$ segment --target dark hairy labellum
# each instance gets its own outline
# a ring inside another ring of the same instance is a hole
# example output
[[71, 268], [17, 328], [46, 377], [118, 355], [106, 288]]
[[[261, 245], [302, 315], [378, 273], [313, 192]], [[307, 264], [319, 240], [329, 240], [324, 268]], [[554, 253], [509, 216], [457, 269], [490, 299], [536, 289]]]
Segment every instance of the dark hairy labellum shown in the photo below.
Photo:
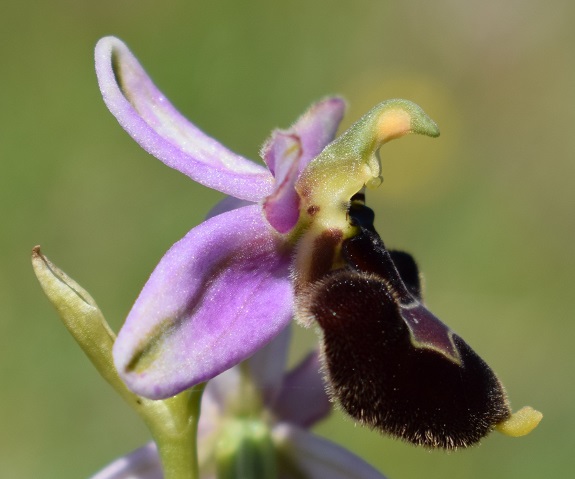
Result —
[[468, 446], [477, 442], [511, 414], [503, 387], [489, 366], [460, 338], [422, 305], [419, 275], [415, 261], [408, 253], [387, 251], [381, 239], [373, 227], [373, 216], [367, 206], [354, 204], [349, 215], [361, 231], [358, 235], [343, 242], [342, 253], [347, 267], [333, 271], [311, 286], [303, 302], [307, 315], [317, 321], [322, 330], [324, 362], [331, 393], [346, 412], [362, 423], [383, 432], [419, 445], [451, 449]]

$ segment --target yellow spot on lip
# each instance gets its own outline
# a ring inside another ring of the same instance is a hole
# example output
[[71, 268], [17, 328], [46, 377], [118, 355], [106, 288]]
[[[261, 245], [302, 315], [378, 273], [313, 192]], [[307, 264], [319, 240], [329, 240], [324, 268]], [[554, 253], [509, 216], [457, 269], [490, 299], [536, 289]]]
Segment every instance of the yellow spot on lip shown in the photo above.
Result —
[[378, 139], [383, 143], [400, 137], [411, 132], [411, 116], [407, 111], [400, 109], [393, 109], [382, 115], [377, 124], [377, 128], [376, 128]]
[[543, 417], [542, 413], [529, 406], [526, 406], [514, 413], [507, 419], [503, 421], [496, 426], [496, 430], [510, 437], [520, 437], [529, 434], [539, 423]]

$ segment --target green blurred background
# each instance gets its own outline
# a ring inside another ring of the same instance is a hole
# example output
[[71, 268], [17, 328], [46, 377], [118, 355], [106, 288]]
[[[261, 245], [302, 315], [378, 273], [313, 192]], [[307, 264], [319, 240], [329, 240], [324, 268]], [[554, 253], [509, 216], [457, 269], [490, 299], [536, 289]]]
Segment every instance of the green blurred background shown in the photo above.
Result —
[[[541, 426], [527, 438], [511, 439], [493, 433], [480, 447], [451, 454], [424, 451], [360, 428], [337, 414], [317, 429], [366, 458], [392, 478], [569, 478], [575, 468], [573, 313], [575, 134], [575, 3], [568, 0], [458, 1], [265, 1], [39, 0], [3, 3], [0, 33], [1, 82], [0, 99], [0, 209], [3, 226], [0, 238], [0, 361], [2, 388], [0, 399], [0, 476], [8, 478], [82, 478], [147, 440], [146, 430], [92, 369], [40, 292], [28, 260], [34, 244], [90, 291], [117, 330], [152, 268], [169, 246], [200, 221], [220, 195], [198, 185], [146, 154], [124, 133], [101, 101], [93, 69], [93, 47], [99, 37], [113, 33], [126, 41], [167, 96], [196, 124], [238, 153], [253, 158], [273, 127], [287, 127], [312, 101], [336, 92], [350, 100], [345, 127], [382, 99], [404, 97], [420, 104], [441, 126], [440, 139], [412, 137], [387, 145], [381, 150], [385, 183], [367, 198], [377, 214], [377, 227], [388, 245], [413, 251], [426, 275], [428, 304], [492, 365], [506, 385], [515, 409], [529, 403], [546, 414]], [[312, 334], [298, 333], [300, 349], [313, 343]]]

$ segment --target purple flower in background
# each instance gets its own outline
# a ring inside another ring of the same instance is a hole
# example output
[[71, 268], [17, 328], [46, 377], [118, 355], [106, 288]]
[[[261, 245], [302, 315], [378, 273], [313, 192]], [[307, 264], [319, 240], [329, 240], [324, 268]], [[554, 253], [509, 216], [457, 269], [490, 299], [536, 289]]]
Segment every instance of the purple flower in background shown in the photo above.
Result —
[[91, 479], [164, 479], [162, 468], [155, 443], [151, 442], [131, 453], [116, 460], [94, 475]]
[[300, 199], [293, 186], [306, 166], [334, 137], [345, 107], [341, 99], [329, 98], [312, 106], [288, 131], [275, 131], [264, 146], [262, 153], [267, 169], [231, 152], [185, 119], [154, 85], [128, 48], [119, 39], [108, 37], [99, 41], [96, 50], [96, 69], [101, 90], [106, 104], [125, 130], [147, 151], [168, 165], [204, 185], [236, 198], [236, 202], [228, 200], [220, 210], [225, 210], [193, 229], [170, 249], [158, 264], [131, 310], [114, 346], [114, 358], [119, 373], [133, 391], [150, 398], [164, 398], [211, 378], [247, 358], [267, 343], [285, 327], [293, 316], [293, 296], [290, 274], [294, 241], [289, 234], [298, 222]]
[[[249, 472], [236, 469], [256, 464], [261, 477], [324, 479], [384, 479], [381, 474], [361, 459], [341, 447], [308, 432], [309, 428], [330, 413], [330, 404], [319, 372], [318, 353], [312, 353], [291, 371], [284, 373], [290, 332], [288, 327], [276, 339], [245, 362], [210, 380], [203, 394], [198, 435], [198, 451], [201, 479], [219, 477], [231, 461], [238, 477], [252, 477]], [[92, 479], [161, 479], [163, 475], [156, 447], [151, 443], [117, 460], [95, 475]], [[254, 449], [241, 448], [244, 441], [255, 443]], [[236, 461], [238, 455], [250, 454], [249, 460], [239, 457], [240, 467]], [[262, 475], [262, 469], [270, 474]]]

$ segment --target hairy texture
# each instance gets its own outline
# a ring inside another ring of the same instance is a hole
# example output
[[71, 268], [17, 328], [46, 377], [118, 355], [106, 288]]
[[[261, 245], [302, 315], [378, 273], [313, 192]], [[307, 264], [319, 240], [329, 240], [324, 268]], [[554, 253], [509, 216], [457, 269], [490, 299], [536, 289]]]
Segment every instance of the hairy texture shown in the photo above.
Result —
[[361, 229], [358, 235], [343, 242], [342, 255], [347, 266], [326, 275], [307, 289], [302, 301], [302, 308], [307, 319], [317, 321], [322, 330], [323, 362], [331, 394], [346, 412], [363, 424], [418, 445], [434, 448], [454, 449], [474, 444], [491, 431], [495, 425], [511, 415], [503, 387], [489, 366], [458, 336], [422, 305], [418, 266], [409, 254], [401, 252], [388, 252], [373, 226], [373, 217], [366, 206], [355, 204], [350, 208], [350, 219]]
[[343, 271], [339, 271], [316, 285], [308, 309], [323, 329], [324, 360], [332, 394], [347, 413], [362, 423], [383, 432], [419, 445], [451, 449], [468, 446], [477, 442], [499, 422], [508, 417], [510, 413], [502, 386], [487, 364], [458, 336], [454, 335], [453, 340], [462, 360], [461, 366], [432, 349], [414, 346], [407, 326], [392, 295], [383, 281], [375, 276]]
[[423, 293], [421, 283], [421, 276], [419, 272], [418, 267], [413, 257], [407, 252], [395, 250], [390, 250], [389, 255], [409, 293], [418, 301], [422, 301]]

